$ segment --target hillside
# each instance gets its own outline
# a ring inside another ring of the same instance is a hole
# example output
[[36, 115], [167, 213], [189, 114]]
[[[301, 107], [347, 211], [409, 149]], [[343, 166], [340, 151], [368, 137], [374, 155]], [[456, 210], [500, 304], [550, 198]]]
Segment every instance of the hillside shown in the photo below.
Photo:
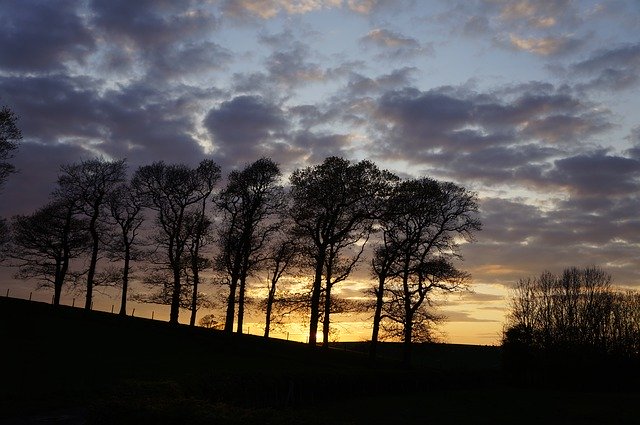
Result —
[[[227, 335], [221, 332], [111, 314], [5, 298], [0, 298], [0, 335], [3, 371], [0, 388], [0, 423], [21, 424], [106, 424], [305, 423], [389, 423], [401, 418], [404, 423], [421, 423], [426, 409], [431, 419], [474, 419], [475, 423], [512, 423], [530, 403], [538, 404], [539, 412], [529, 418], [517, 418], [522, 423], [538, 423], [552, 412], [574, 412], [579, 407], [585, 414], [608, 415], [597, 403], [584, 403], [584, 395], [562, 394], [559, 405], [554, 394], [511, 389], [500, 382], [500, 353], [499, 348], [440, 344], [415, 346], [415, 368], [406, 371], [399, 366], [400, 348], [398, 344], [383, 344], [381, 351], [384, 358], [372, 366], [365, 355], [366, 343], [337, 343], [329, 351], [313, 350], [303, 344], [244, 335]], [[597, 402], [619, 400], [621, 395], [597, 394]], [[636, 395], [624, 395], [630, 402], [634, 404]], [[615, 412], [625, 418], [625, 410], [617, 408]]]

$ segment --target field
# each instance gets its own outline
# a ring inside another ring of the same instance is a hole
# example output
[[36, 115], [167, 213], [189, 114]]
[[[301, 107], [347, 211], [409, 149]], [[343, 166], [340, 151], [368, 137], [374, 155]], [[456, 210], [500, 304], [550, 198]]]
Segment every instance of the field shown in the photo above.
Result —
[[372, 365], [365, 354], [366, 343], [335, 344], [330, 350], [311, 349], [303, 344], [244, 335], [229, 335], [208, 329], [171, 326], [166, 323], [65, 307], [55, 308], [46, 304], [0, 298], [1, 377], [0, 382], [0, 423], [15, 424], [281, 424], [430, 423], [434, 421], [453, 423], [564, 423], [638, 423], [637, 404], [640, 399], [637, 393], [545, 391], [510, 387], [502, 380], [499, 348], [438, 344], [416, 346], [414, 367], [409, 371], [399, 366], [400, 348], [399, 344], [382, 344], [380, 361]]

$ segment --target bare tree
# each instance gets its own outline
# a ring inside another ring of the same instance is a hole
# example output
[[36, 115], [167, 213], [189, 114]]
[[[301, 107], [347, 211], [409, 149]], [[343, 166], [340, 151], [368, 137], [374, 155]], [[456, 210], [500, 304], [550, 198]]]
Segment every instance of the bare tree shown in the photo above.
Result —
[[[554, 381], [596, 383], [600, 380], [607, 381], [621, 372], [633, 376], [640, 360], [640, 297], [637, 292], [621, 291], [612, 286], [612, 276], [597, 266], [583, 268], [569, 267], [560, 274], [554, 274], [547, 271], [536, 277], [521, 279], [514, 290], [503, 338], [506, 368], [509, 372], [519, 374], [528, 381], [549, 382]], [[621, 381], [625, 379], [619, 376], [613, 379]]]
[[267, 296], [265, 300], [265, 324], [264, 337], [268, 339], [271, 330], [274, 306], [278, 287], [278, 283], [283, 276], [299, 266], [297, 259], [300, 255], [300, 247], [296, 240], [291, 238], [285, 233], [284, 238], [277, 241], [269, 247], [271, 254], [265, 259], [264, 268], [268, 273]]
[[394, 189], [388, 200], [389, 206], [380, 221], [383, 243], [377, 247], [372, 267], [379, 280], [378, 296], [385, 299], [380, 316], [374, 316], [392, 336], [401, 336], [403, 343], [403, 363], [410, 365], [412, 341], [429, 338], [429, 323], [438, 317], [425, 309], [429, 304], [429, 295], [434, 290], [449, 292], [463, 288], [468, 278], [468, 274], [458, 270], [451, 261], [458, 257], [458, 244], [460, 239], [472, 240], [473, 232], [480, 230], [476, 197], [465, 189], [452, 183], [444, 183], [426, 178], [402, 181]]
[[210, 243], [212, 239], [212, 221], [206, 216], [205, 209], [208, 196], [203, 198], [200, 210], [192, 212], [186, 216], [186, 226], [190, 235], [187, 245], [188, 249], [188, 261], [192, 286], [192, 300], [190, 308], [191, 313], [190, 322], [190, 326], [195, 326], [198, 307], [199, 291], [201, 281], [200, 272], [212, 267], [212, 261], [202, 255], [201, 251], [203, 247]]
[[15, 167], [7, 161], [12, 158], [12, 152], [16, 150], [22, 137], [21, 131], [17, 126], [17, 122], [18, 118], [14, 112], [6, 106], [3, 106], [0, 110], [0, 189], [10, 173], [15, 172]]
[[201, 204], [211, 193], [220, 177], [220, 167], [211, 160], [203, 160], [196, 169], [192, 169], [184, 165], [168, 165], [162, 162], [140, 167], [136, 172], [132, 181], [132, 185], [137, 194], [143, 201], [145, 206], [156, 212], [156, 225], [158, 229], [155, 240], [163, 252], [160, 259], [160, 263], [169, 270], [172, 276], [170, 308], [170, 323], [178, 323], [179, 311], [181, 304], [184, 263], [184, 256], [187, 251], [192, 229], [187, 225], [186, 218], [189, 211], [195, 208], [199, 210]]
[[37, 279], [40, 288], [45, 287], [54, 287], [54, 305], [60, 304], [61, 291], [69, 271], [70, 261], [86, 251], [88, 244], [88, 236], [85, 230], [85, 223], [74, 217], [76, 211], [74, 201], [66, 199], [56, 199], [31, 215], [20, 215], [13, 218], [11, 247], [9, 255], [12, 260], [12, 265], [18, 267], [17, 277], [24, 279]]
[[294, 171], [290, 179], [292, 203], [290, 214], [295, 224], [295, 232], [299, 239], [307, 245], [307, 257], [314, 271], [311, 297], [309, 345], [315, 346], [317, 339], [316, 335], [320, 316], [320, 303], [324, 280], [328, 269], [332, 275], [331, 251], [339, 246], [343, 249], [360, 241], [371, 227], [380, 207], [380, 195], [387, 190], [389, 182], [396, 178], [386, 171], [380, 171], [376, 165], [367, 160], [354, 163], [342, 158], [329, 157], [322, 164]]
[[101, 237], [105, 238], [103, 234], [106, 215], [105, 209], [109, 193], [119, 184], [125, 180], [126, 164], [125, 160], [111, 161], [99, 158], [89, 160], [62, 166], [61, 173], [58, 178], [58, 191], [62, 197], [78, 199], [79, 212], [88, 218], [87, 225], [91, 240], [90, 259], [87, 273], [85, 309], [90, 310], [92, 303], [94, 282], [101, 243]]
[[247, 279], [265, 257], [264, 251], [271, 237], [279, 228], [276, 220], [282, 212], [285, 204], [284, 193], [279, 181], [281, 175], [278, 165], [269, 158], [261, 158], [240, 171], [232, 171], [228, 178], [228, 183], [216, 203], [223, 216], [219, 231], [220, 252], [216, 259], [217, 266], [226, 272], [225, 281], [229, 286], [225, 324], [225, 332], [232, 332], [234, 322], [236, 301], [238, 306], [237, 317], [237, 332], [242, 334]]
[[124, 261], [120, 275], [122, 287], [121, 294], [121, 304], [119, 314], [126, 315], [126, 304], [127, 300], [130, 274], [132, 268], [130, 263], [141, 258], [141, 251], [137, 247], [139, 231], [144, 219], [142, 212], [142, 205], [141, 200], [137, 198], [130, 185], [126, 184], [122, 184], [114, 188], [114, 189], [108, 196], [107, 203], [112, 217], [116, 224], [117, 229], [114, 236], [111, 240], [109, 246], [109, 254], [111, 259]]

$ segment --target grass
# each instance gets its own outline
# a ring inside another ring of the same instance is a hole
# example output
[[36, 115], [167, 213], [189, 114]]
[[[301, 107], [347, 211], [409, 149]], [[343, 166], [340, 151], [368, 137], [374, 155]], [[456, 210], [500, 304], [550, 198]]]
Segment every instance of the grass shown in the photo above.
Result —
[[630, 423], [638, 423], [634, 407], [640, 399], [635, 393], [544, 391], [509, 387], [500, 380], [500, 348], [443, 344], [417, 345], [414, 350], [415, 367], [410, 371], [399, 367], [400, 344], [382, 344], [379, 351], [383, 359], [374, 365], [367, 361], [365, 343], [338, 343], [326, 352], [299, 343], [244, 335], [230, 335], [208, 329], [174, 326], [161, 322], [65, 307], [55, 308], [46, 304], [0, 297], [0, 337], [2, 374], [0, 380], [0, 423], [173, 424], [293, 424], [424, 423], [440, 420], [452, 423]]

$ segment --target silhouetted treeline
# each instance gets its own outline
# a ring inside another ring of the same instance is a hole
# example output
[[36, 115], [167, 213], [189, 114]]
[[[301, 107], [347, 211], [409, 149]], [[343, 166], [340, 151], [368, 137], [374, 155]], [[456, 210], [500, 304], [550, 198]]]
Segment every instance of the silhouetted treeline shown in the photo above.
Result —
[[511, 378], [518, 382], [528, 384], [547, 384], [593, 388], [604, 385], [608, 388], [617, 385], [625, 386], [633, 384], [640, 376], [640, 293], [618, 290], [612, 286], [610, 275], [597, 267], [577, 268], [567, 268], [560, 276], [546, 271], [537, 277], [519, 280], [515, 290], [503, 340], [505, 367]]
[[[121, 287], [120, 314], [126, 314], [126, 299], [170, 305], [170, 323], [178, 323], [181, 308], [191, 311], [190, 325], [195, 325], [197, 309], [212, 306], [216, 299], [202, 293], [203, 285], [215, 284], [226, 293], [224, 304], [224, 331], [242, 333], [247, 307], [259, 305], [265, 314], [265, 336], [288, 314], [309, 315], [309, 343], [314, 346], [320, 328], [326, 348], [331, 337], [331, 314], [350, 311], [375, 310], [371, 357], [380, 336], [405, 340], [405, 363], [410, 363], [410, 342], [430, 339], [430, 326], [438, 316], [428, 308], [432, 290], [451, 291], [463, 288], [469, 276], [455, 267], [460, 239], [471, 240], [480, 227], [476, 195], [457, 185], [425, 178], [404, 180], [366, 160], [355, 162], [331, 156], [321, 164], [294, 170], [286, 186], [279, 165], [265, 157], [229, 173], [222, 187], [220, 166], [206, 158], [195, 167], [161, 162], [140, 166], [129, 180], [126, 161], [97, 158], [61, 166], [56, 187], [47, 204], [32, 214], [13, 217], [11, 244], [6, 251], [19, 277], [37, 281], [40, 287], [54, 287], [54, 303], [58, 305], [64, 284], [84, 288], [86, 309], [91, 309], [95, 287], [107, 285]], [[335, 288], [350, 278], [372, 245], [374, 253], [370, 271], [377, 277], [374, 306], [337, 297]], [[144, 288], [131, 295], [130, 281], [142, 282]], [[256, 295], [260, 281], [265, 282], [263, 302]], [[208, 327], [217, 321], [211, 316], [206, 317]]]

